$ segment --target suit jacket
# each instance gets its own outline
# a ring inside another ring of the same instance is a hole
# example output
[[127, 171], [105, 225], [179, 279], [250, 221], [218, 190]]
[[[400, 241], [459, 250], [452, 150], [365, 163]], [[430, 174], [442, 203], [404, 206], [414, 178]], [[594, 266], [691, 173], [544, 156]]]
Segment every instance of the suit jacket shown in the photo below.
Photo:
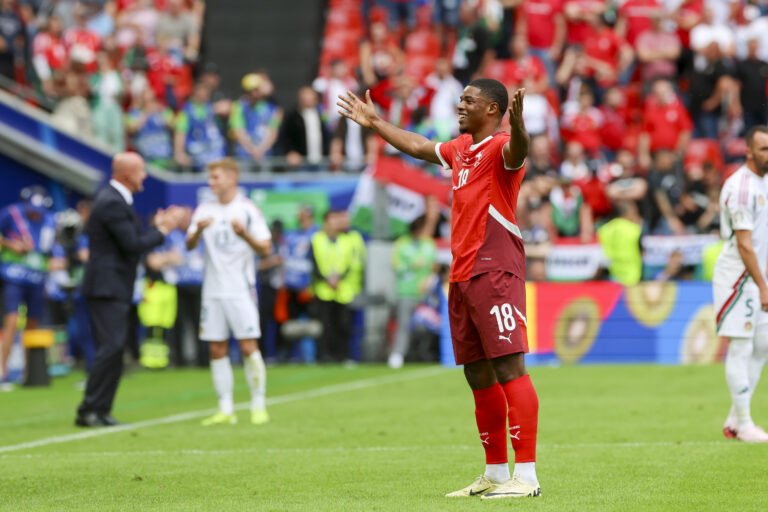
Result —
[[[293, 110], [285, 118], [282, 125], [282, 130], [283, 148], [285, 152], [296, 151], [303, 156], [307, 156], [306, 126], [302, 115], [299, 110]], [[326, 124], [321, 117], [322, 151], [322, 155], [327, 156], [329, 152], [330, 138]]]
[[111, 299], [130, 302], [132, 298], [137, 267], [141, 255], [150, 249], [163, 243], [164, 237], [161, 232], [154, 228], [142, 231], [140, 221], [132, 208], [114, 187], [108, 185], [97, 193], [85, 231], [89, 239], [89, 260], [86, 266], [82, 289], [83, 295], [87, 298]]

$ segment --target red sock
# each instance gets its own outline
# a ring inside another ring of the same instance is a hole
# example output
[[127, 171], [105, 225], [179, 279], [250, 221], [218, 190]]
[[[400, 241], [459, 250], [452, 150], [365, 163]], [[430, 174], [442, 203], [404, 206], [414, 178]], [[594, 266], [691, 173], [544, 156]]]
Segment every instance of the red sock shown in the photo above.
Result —
[[507, 415], [507, 401], [501, 385], [497, 383], [487, 388], [473, 391], [476, 409], [475, 414], [481, 441], [486, 454], [486, 464], [499, 464], [508, 462], [506, 435]]
[[515, 452], [515, 463], [535, 462], [538, 413], [538, 397], [528, 374], [505, 383], [503, 387], [508, 402], [509, 428], [512, 445]]

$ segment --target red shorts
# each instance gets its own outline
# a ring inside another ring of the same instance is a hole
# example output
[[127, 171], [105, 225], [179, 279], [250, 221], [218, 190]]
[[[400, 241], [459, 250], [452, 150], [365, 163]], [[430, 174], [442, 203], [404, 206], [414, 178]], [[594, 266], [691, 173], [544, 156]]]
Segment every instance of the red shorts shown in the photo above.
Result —
[[528, 352], [525, 287], [524, 281], [510, 273], [502, 271], [494, 271], [475, 276], [469, 280], [450, 284], [448, 304], [450, 325], [456, 364], [462, 365], [484, 359], [490, 359], [515, 353]]

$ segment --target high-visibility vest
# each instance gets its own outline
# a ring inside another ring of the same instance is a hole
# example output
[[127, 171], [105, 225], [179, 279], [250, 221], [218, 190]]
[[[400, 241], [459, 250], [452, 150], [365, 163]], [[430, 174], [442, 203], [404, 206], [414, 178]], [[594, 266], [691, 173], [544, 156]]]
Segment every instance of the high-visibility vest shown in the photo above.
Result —
[[[335, 275], [343, 277], [349, 272], [352, 265], [352, 256], [351, 245], [342, 233], [332, 241], [324, 231], [319, 231], [312, 236], [312, 249], [319, 273], [325, 278]], [[313, 286], [314, 293], [317, 298], [324, 301], [334, 301], [347, 304], [354, 298], [353, 289], [342, 279], [335, 290], [323, 279], [314, 279]]]
[[642, 256], [640, 246], [641, 226], [629, 220], [622, 218], [616, 218], [605, 224], [597, 230], [597, 235], [605, 255], [609, 261], [609, 271], [611, 279], [627, 286], [636, 285], [642, 278]]
[[340, 235], [343, 242], [351, 254], [351, 263], [349, 272], [344, 277], [342, 281], [344, 288], [344, 293], [351, 293], [352, 297], [350, 301], [363, 291], [363, 280], [366, 258], [366, 248], [364, 240], [358, 231], [351, 230], [347, 233]]

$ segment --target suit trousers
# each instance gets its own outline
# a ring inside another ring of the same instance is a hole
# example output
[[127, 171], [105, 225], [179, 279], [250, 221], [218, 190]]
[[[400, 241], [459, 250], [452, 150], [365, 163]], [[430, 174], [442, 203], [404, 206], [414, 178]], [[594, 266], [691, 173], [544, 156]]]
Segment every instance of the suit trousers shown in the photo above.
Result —
[[93, 336], [96, 344], [96, 355], [91, 372], [88, 377], [84, 399], [80, 405], [78, 411], [81, 415], [90, 412], [105, 414], [110, 413], [123, 368], [123, 354], [127, 337], [130, 310], [131, 306], [130, 302], [111, 299], [86, 299], [90, 315]]
[[323, 324], [323, 330], [318, 343], [318, 361], [323, 362], [342, 362], [350, 358], [350, 346], [353, 316], [350, 306], [333, 301], [326, 301], [318, 300], [316, 305], [318, 320]]

